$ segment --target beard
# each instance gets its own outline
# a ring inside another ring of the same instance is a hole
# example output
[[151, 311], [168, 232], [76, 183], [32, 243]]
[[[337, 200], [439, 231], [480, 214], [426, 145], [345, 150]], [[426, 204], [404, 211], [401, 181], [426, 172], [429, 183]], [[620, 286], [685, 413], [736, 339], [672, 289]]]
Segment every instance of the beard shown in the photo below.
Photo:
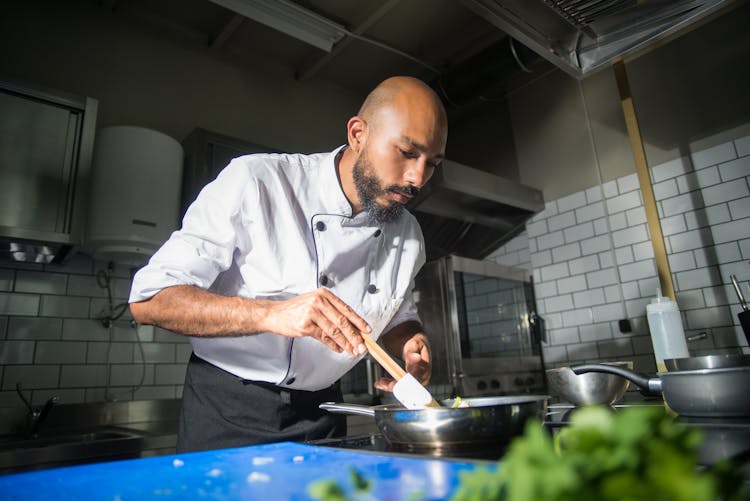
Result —
[[414, 196], [418, 193], [419, 189], [413, 186], [406, 186], [392, 185], [384, 187], [382, 182], [373, 171], [372, 165], [369, 161], [365, 150], [355, 162], [353, 170], [353, 180], [363, 209], [374, 222], [379, 224], [391, 222], [398, 220], [405, 210], [404, 205], [394, 201], [385, 205], [378, 203], [376, 199], [391, 192], [398, 191]]

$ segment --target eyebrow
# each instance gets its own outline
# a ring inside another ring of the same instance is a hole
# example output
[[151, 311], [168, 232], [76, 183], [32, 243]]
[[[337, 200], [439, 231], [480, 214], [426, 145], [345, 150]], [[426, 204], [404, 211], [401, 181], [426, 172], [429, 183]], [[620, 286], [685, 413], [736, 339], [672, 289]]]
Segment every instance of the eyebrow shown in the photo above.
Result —
[[[401, 136], [401, 140], [409, 144], [413, 147], [422, 152], [425, 153], [427, 152], [427, 147], [420, 143], [407, 136]], [[432, 158], [432, 160], [436, 160], [441, 161], [445, 158], [445, 153], [439, 153]]]

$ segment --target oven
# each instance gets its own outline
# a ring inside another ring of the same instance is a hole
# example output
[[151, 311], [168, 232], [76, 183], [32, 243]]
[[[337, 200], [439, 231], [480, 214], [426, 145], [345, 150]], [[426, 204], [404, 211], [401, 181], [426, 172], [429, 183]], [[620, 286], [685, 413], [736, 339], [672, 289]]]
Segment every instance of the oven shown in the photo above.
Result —
[[433, 362], [433, 374], [429, 388], [436, 397], [506, 395], [527, 393], [542, 394], [547, 392], [541, 346], [543, 324], [536, 314], [531, 278], [526, 270], [501, 265], [491, 262], [450, 255], [427, 263], [416, 277], [415, 298], [421, 320], [430, 339]]

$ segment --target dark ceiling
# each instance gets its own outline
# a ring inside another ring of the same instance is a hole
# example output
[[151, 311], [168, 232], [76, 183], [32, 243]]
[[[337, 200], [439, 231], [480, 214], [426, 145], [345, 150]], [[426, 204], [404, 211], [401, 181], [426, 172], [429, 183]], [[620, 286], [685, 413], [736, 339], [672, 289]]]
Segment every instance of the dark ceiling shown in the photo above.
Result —
[[440, 93], [450, 112], [481, 100], [487, 96], [497, 99], [538, 72], [550, 69], [551, 65], [464, 6], [459, 0], [295, 0], [298, 5], [343, 26], [358, 37], [346, 36], [327, 52], [246, 17], [208, 0], [99, 0], [98, 5], [139, 29], [152, 31], [180, 43], [203, 44], [215, 51], [218, 57], [228, 57], [261, 69], [265, 64], [284, 65], [298, 80], [321, 79], [364, 95], [379, 82], [390, 75], [411, 75], [427, 81]]

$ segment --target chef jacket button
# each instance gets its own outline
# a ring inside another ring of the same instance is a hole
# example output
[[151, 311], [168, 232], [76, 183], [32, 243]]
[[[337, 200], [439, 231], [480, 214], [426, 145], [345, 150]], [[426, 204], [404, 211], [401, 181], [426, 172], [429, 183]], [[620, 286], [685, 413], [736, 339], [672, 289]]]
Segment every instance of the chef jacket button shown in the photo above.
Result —
[[320, 285], [325, 286], [328, 284], [329, 280], [327, 276], [325, 275], [321, 275], [319, 279], [319, 281]]
[[374, 232], [373, 236], [375, 237], [379, 237], [381, 234], [382, 233], [380, 229], [378, 229]]
[[296, 380], [296, 378], [294, 377], [292, 377], [286, 381], [287, 386], [288, 385], [292, 385]]
[[321, 221], [319, 221], [315, 224], [315, 228], [319, 231], [325, 231], [326, 227], [325, 223]]
[[370, 284], [367, 288], [367, 292], [371, 294], [373, 294], [377, 292], [377, 288], [376, 285], [372, 284]]

